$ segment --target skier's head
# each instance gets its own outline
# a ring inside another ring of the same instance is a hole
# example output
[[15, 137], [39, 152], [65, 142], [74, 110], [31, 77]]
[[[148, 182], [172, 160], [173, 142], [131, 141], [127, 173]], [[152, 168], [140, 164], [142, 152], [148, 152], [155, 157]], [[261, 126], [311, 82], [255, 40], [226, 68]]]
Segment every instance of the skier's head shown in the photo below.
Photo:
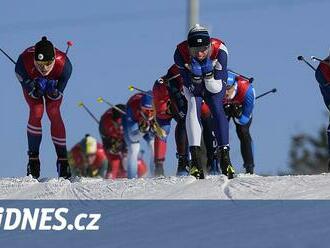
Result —
[[210, 37], [207, 28], [204, 27], [198, 24], [195, 24], [189, 31], [187, 39], [190, 55], [195, 58], [199, 60], [203, 60], [208, 56], [210, 48]]
[[86, 133], [84, 141], [85, 149], [85, 153], [87, 158], [88, 164], [93, 164], [94, 160], [95, 161], [97, 150], [97, 140], [93, 137]]
[[124, 113], [126, 110], [126, 105], [122, 104], [118, 104], [114, 106], [117, 108], [112, 108], [112, 117], [114, 121], [116, 121], [120, 119], [123, 115], [124, 114], [117, 109], [119, 109], [123, 111]]
[[227, 82], [226, 87], [226, 98], [229, 99], [233, 99], [235, 97], [237, 86], [236, 79], [236, 75], [230, 72], [228, 72]]
[[50, 41], [48, 41], [46, 36], [43, 36], [41, 40], [35, 44], [34, 61], [35, 66], [40, 73], [44, 76], [48, 75], [51, 71], [53, 68], [55, 64], [55, 49], [53, 45]]
[[140, 104], [141, 113], [142, 117], [146, 120], [150, 120], [154, 118], [153, 100], [152, 94], [150, 90], [149, 92], [148, 92], [142, 96]]
[[236, 75], [233, 73], [228, 71], [227, 82], [226, 87], [229, 88], [233, 86], [236, 80]]

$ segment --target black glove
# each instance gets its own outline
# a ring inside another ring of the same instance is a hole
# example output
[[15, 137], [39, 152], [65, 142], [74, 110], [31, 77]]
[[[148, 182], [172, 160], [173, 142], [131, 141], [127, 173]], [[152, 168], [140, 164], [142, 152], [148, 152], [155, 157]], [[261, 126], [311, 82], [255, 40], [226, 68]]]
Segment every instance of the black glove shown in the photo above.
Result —
[[29, 93], [29, 94], [32, 98], [37, 99], [41, 98], [44, 94], [44, 93], [36, 83], [35, 85]]
[[243, 108], [242, 110], [242, 105], [240, 104], [235, 103], [233, 104], [232, 104], [231, 108], [232, 116], [236, 118], [240, 118], [242, 114]]
[[231, 117], [231, 104], [227, 103], [223, 105], [224, 110], [225, 114], [227, 117]]
[[242, 110], [242, 105], [238, 103], [227, 103], [223, 105], [224, 111], [227, 117], [240, 118], [240, 117], [242, 114], [243, 108]]

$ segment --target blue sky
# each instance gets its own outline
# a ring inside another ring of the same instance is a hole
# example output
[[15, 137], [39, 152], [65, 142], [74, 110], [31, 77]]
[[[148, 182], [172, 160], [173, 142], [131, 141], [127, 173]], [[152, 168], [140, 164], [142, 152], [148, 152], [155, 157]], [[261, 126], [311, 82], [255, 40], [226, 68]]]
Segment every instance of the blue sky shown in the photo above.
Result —
[[[16, 59], [25, 48], [36, 43], [44, 34], [60, 49], [66, 49], [66, 40], [72, 40], [74, 44], [69, 53], [73, 66], [73, 73], [65, 92], [65, 99], [62, 106], [62, 114], [66, 124], [68, 148], [73, 147], [87, 132], [98, 137], [97, 124], [76, 104], [81, 100], [99, 117], [108, 107], [96, 102], [96, 98], [101, 96], [114, 103], [126, 102], [131, 93], [127, 88], [132, 83], [141, 88], [150, 89], [155, 79], [166, 73], [167, 69], [173, 62], [173, 54], [176, 44], [186, 38], [186, 1], [156, 1], [146, 0], [121, 2], [117, 1], [69, 1], [59, 0], [55, 3], [42, 1], [6, 1], [1, 1], [0, 47]], [[222, 39], [230, 50], [229, 67], [242, 73], [255, 77], [255, 86], [257, 95], [276, 86], [278, 94], [268, 96], [257, 101], [251, 130], [255, 143], [256, 172], [274, 174], [287, 168], [290, 137], [298, 132], [315, 133], [320, 125], [327, 123], [327, 118], [324, 114], [325, 109], [312, 70], [295, 60], [298, 55], [323, 57], [328, 54], [330, 45], [330, 33], [323, 27], [329, 20], [330, 1], [317, 0], [311, 1], [299, 0], [245, 0], [226, 1], [200, 0], [200, 23], [209, 27], [212, 36]], [[21, 87], [15, 76], [13, 64], [1, 55], [0, 60], [0, 79], [2, 87], [0, 111], [2, 118], [0, 125], [1, 138], [0, 176], [19, 176], [25, 174], [27, 158], [26, 126], [28, 117], [28, 108], [23, 98]], [[55, 152], [49, 135], [49, 122], [45, 114], [43, 121], [43, 139], [41, 148], [42, 176], [55, 176]], [[232, 159], [238, 171], [242, 169], [239, 145], [233, 125], [231, 125], [231, 135]], [[174, 174], [176, 161], [174, 149], [169, 149], [166, 164], [166, 174]], [[169, 147], [174, 147], [173, 133], [170, 134]]]

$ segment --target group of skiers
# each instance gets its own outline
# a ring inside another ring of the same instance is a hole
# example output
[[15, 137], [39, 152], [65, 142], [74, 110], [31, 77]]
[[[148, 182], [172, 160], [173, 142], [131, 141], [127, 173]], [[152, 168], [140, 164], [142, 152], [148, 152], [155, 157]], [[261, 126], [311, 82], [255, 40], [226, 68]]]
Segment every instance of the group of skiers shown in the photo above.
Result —
[[[211, 38], [207, 29], [197, 23], [189, 32], [186, 40], [178, 44], [174, 53], [174, 62], [165, 75], [156, 80], [151, 90], [139, 92], [131, 96], [125, 104], [117, 104], [108, 109], [102, 116], [99, 123], [99, 128], [102, 144], [88, 134], [67, 153], [66, 134], [60, 110], [64, 90], [73, 70], [67, 54], [58, 50], [45, 36], [33, 46], [26, 49], [18, 58], [15, 69], [16, 75], [22, 86], [25, 99], [30, 109], [27, 128], [28, 146], [28, 157], [27, 174], [37, 179], [40, 175], [39, 151], [42, 135], [41, 119], [45, 108], [51, 124], [51, 133], [57, 156], [56, 166], [59, 177], [69, 178], [73, 176], [79, 176], [111, 178], [133, 178], [145, 176], [148, 169], [150, 176], [163, 176], [168, 140], [172, 119], [176, 121], [175, 136], [177, 161], [177, 176], [191, 175], [202, 180], [206, 174], [218, 175], [220, 172], [229, 178], [233, 178], [235, 170], [230, 158], [229, 133], [229, 120], [233, 120], [240, 143], [243, 165], [246, 173], [254, 174], [254, 164], [253, 145], [250, 130], [255, 99], [255, 92], [251, 81], [242, 76], [227, 71], [228, 51], [224, 42], [216, 38]], [[320, 63], [316, 75], [324, 100], [328, 109], [330, 104], [330, 67], [329, 57]], [[141, 140], [146, 140], [150, 152], [149, 170], [139, 155]], [[204, 166], [202, 160], [201, 143], [205, 143], [207, 160]]]

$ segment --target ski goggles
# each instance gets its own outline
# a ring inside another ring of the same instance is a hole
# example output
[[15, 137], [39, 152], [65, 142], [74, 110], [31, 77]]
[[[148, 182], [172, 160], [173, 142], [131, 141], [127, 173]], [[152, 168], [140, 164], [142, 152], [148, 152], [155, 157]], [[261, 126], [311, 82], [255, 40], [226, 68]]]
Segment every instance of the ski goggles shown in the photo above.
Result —
[[39, 61], [37, 60], [35, 61], [38, 66], [49, 66], [53, 64], [55, 60], [47, 61]]
[[154, 115], [154, 110], [151, 108], [147, 108], [141, 107], [141, 113], [144, 119], [151, 119]]
[[209, 51], [210, 46], [209, 45], [207, 46], [191, 47], [189, 47], [189, 51], [190, 55], [194, 57], [198, 55], [200, 51], [201, 52], [204, 53], [208, 53]]

